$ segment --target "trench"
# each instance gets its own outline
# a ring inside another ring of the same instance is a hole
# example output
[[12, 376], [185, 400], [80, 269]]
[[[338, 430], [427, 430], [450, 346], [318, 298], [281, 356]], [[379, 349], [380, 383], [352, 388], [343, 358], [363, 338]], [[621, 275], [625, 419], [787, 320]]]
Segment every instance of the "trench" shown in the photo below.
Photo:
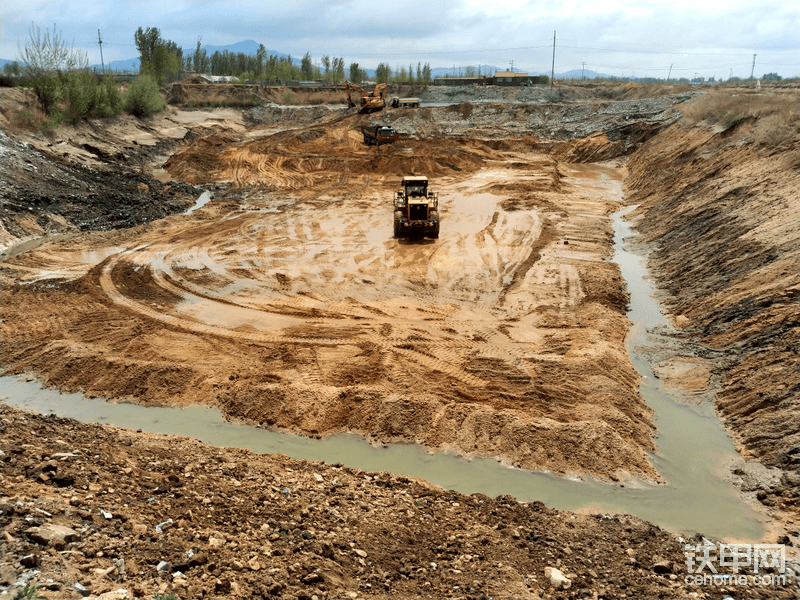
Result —
[[[559, 510], [593, 512], [609, 515], [619, 512], [630, 513], [667, 529], [690, 535], [696, 533], [742, 543], [761, 539], [765, 530], [758, 513], [739, 497], [737, 490], [723, 480], [723, 463], [737, 455], [733, 443], [708, 402], [690, 406], [677, 402], [656, 378], [648, 361], [636, 348], [647, 343], [648, 330], [666, 324], [648, 280], [644, 259], [626, 248], [625, 239], [633, 235], [622, 210], [612, 215], [614, 231], [614, 260], [619, 265], [631, 295], [629, 318], [634, 323], [625, 342], [632, 362], [642, 378], [640, 393], [655, 413], [657, 453], [649, 458], [667, 483], [659, 485], [641, 481], [612, 484], [594, 479], [578, 480], [511, 468], [491, 458], [465, 459], [452, 454], [428, 452], [416, 443], [374, 447], [359, 435], [339, 434], [318, 440], [225, 421], [216, 409], [195, 406], [186, 408], [148, 407], [127, 403], [109, 403], [101, 399], [44, 389], [32, 378], [2, 376], [3, 402], [38, 412], [149, 432], [192, 437], [213, 445], [241, 447], [259, 453], [280, 453], [296, 459], [335, 462], [370, 472], [385, 471], [421, 478], [439, 486], [468, 494], [481, 493], [491, 497], [506, 493], [523, 502], [539, 501]], [[585, 165], [569, 174], [580, 185], [606, 185], [610, 194], [623, 201], [618, 176], [609, 178], [608, 167]]]

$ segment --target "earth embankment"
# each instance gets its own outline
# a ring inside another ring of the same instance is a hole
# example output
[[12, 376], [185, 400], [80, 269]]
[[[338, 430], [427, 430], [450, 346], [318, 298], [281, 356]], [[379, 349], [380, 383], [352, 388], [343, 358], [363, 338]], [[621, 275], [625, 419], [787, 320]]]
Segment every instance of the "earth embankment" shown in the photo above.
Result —
[[[640, 243], [650, 246], [649, 263], [680, 337], [694, 345], [696, 355], [704, 356], [718, 381], [716, 408], [744, 455], [794, 475], [800, 463], [800, 444], [798, 398], [800, 387], [797, 350], [800, 340], [800, 261], [798, 257], [800, 210], [797, 193], [800, 188], [796, 93], [781, 97], [740, 98], [738, 110], [759, 110], [766, 113], [759, 117], [724, 119], [718, 124], [699, 107], [688, 107], [687, 118], [644, 144], [629, 160], [628, 195], [640, 205], [635, 214]], [[765, 498], [766, 503], [786, 504], [785, 497]]]

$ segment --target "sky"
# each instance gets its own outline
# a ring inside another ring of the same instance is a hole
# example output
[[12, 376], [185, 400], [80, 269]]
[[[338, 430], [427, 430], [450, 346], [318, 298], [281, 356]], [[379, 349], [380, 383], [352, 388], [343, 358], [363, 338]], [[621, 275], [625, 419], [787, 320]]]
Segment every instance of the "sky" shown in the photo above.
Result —
[[252, 38], [269, 49], [300, 58], [308, 51], [317, 65], [323, 55], [344, 58], [346, 67], [356, 61], [362, 69], [374, 69], [381, 61], [393, 68], [428, 63], [432, 68], [492, 65], [499, 68], [550, 74], [555, 33], [555, 73], [584, 69], [618, 77], [727, 78], [776, 73], [785, 78], [800, 76], [800, 3], [795, 0], [568, 0], [508, 0], [500, 2], [481, 0], [311, 0], [214, 1], [192, 0], [80, 0], [56, 1], [4, 0], [0, 4], [0, 59], [16, 59], [28, 41], [31, 25], [60, 32], [63, 40], [87, 51], [90, 64], [100, 64], [99, 28], [105, 62], [138, 57], [133, 35], [138, 28], [157, 27], [164, 39], [172, 40], [186, 50], [193, 49], [202, 35], [202, 44], [222, 46]]

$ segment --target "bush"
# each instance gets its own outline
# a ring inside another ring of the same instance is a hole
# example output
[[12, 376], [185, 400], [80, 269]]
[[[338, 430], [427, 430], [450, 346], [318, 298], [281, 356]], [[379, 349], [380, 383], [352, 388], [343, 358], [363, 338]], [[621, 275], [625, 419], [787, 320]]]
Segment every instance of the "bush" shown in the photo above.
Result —
[[66, 74], [63, 79], [66, 104], [66, 117], [74, 124], [87, 117], [92, 113], [97, 102], [97, 90], [98, 86], [96, 77], [88, 73], [79, 73], [75, 72]]
[[30, 83], [44, 113], [50, 115], [56, 107], [63, 97], [63, 89], [60, 80], [53, 72], [44, 76], [32, 79]]
[[75, 72], [67, 74], [63, 77], [66, 102], [66, 116], [73, 124], [90, 117], [109, 117], [118, 113], [122, 107], [122, 97], [119, 91], [117, 82], [111, 77], [107, 77], [100, 83], [94, 74]]
[[130, 85], [128, 91], [123, 98], [124, 106], [125, 111], [129, 112], [139, 118], [145, 117], [164, 108], [165, 104], [160, 95], [158, 83], [154, 77], [150, 75], [142, 75]]
[[119, 113], [123, 107], [123, 98], [119, 88], [119, 84], [114, 78], [109, 76], [104, 79], [98, 90], [100, 98], [99, 107], [99, 116], [109, 117]]

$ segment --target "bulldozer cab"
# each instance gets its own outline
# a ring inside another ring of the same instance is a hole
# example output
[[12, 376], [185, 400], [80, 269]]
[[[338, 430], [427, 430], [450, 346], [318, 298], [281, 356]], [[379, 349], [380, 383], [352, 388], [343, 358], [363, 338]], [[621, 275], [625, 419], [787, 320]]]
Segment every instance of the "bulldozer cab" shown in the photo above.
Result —
[[401, 184], [404, 189], [404, 194], [406, 198], [419, 197], [428, 197], [428, 181], [427, 177], [412, 177], [406, 176], [401, 180]]

